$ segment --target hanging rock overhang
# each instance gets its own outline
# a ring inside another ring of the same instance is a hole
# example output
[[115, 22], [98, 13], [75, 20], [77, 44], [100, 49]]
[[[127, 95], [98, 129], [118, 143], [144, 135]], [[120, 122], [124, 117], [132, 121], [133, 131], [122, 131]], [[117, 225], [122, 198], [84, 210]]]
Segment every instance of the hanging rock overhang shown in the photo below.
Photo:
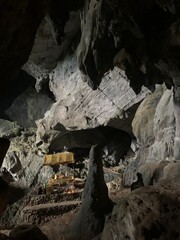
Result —
[[[61, 45], [62, 41], [65, 37], [64, 27], [71, 13], [79, 10], [81, 13], [81, 35], [77, 50], [77, 55], [79, 67], [89, 85], [94, 89], [98, 87], [105, 72], [115, 65], [125, 70], [134, 91], [138, 93], [143, 85], [153, 89], [155, 84], [165, 82], [168, 87], [174, 86], [174, 79], [171, 73], [173, 71], [177, 73], [179, 80], [180, 58], [180, 4], [178, 0], [152, 0], [144, 1], [138, 0], [134, 1], [116, 0], [111, 1], [107, 0], [88, 0], [84, 1], [80, 0], [75, 2], [71, 0], [58, 2], [59, 1], [26, 0], [21, 3], [16, 4], [16, 1], [4, 0], [0, 4], [1, 13], [0, 18], [1, 23], [0, 36], [0, 47], [1, 95], [7, 89], [12, 79], [15, 79], [15, 74], [28, 59], [33, 45], [38, 26], [45, 15], [49, 15], [52, 21], [52, 26], [54, 29], [57, 42]], [[160, 61], [168, 65], [169, 71], [164, 71]]]

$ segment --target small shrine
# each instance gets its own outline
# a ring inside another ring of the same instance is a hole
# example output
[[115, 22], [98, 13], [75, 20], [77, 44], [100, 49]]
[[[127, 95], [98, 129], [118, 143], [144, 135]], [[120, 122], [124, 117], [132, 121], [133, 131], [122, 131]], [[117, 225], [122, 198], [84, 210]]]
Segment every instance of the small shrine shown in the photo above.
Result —
[[46, 188], [46, 195], [51, 194], [55, 192], [60, 192], [73, 193], [75, 187], [74, 186], [75, 177], [74, 176], [74, 166], [75, 162], [74, 153], [66, 151], [60, 153], [45, 155], [44, 158], [44, 165], [54, 166], [58, 165], [73, 164], [73, 174], [68, 173], [68, 172], [65, 174], [53, 174], [49, 180], [47, 181]]

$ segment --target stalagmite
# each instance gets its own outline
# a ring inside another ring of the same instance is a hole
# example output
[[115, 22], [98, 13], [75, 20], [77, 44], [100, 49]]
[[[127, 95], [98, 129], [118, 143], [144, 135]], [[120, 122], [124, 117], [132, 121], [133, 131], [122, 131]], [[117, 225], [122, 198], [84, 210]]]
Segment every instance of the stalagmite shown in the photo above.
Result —
[[103, 229], [106, 216], [112, 211], [113, 206], [113, 202], [109, 199], [108, 194], [108, 190], [106, 184], [104, 180], [102, 164], [102, 160], [101, 155], [102, 157], [101, 149], [97, 145], [93, 145], [90, 151], [89, 160], [89, 170], [87, 178], [85, 187], [82, 198], [82, 205], [78, 213], [71, 223], [67, 228], [65, 234], [67, 240], [88, 240], [92, 239], [101, 232]]

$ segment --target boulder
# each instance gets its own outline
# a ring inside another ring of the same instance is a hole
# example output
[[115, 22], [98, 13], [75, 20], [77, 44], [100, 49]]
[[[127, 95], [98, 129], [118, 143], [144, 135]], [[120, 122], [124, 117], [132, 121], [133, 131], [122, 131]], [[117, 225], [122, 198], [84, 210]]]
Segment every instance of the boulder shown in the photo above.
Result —
[[167, 240], [172, 239], [179, 239], [180, 233], [180, 193], [178, 188], [174, 188], [172, 187], [145, 187], [137, 189], [127, 196], [119, 200], [118, 204], [114, 208], [111, 217], [106, 221], [101, 240], [117, 239], [119, 240], [130, 239], [136, 239], [140, 240], [149, 239]]

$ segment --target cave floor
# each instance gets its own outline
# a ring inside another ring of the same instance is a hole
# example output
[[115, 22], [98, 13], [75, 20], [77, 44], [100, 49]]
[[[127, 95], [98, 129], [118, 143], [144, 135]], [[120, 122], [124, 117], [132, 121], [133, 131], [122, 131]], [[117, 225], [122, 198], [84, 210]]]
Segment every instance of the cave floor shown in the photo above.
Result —
[[[54, 196], [49, 196], [47, 197], [44, 195], [31, 196], [31, 201], [25, 206], [22, 212], [22, 224], [35, 224], [39, 226], [44, 233], [48, 236], [49, 240], [57, 239], [59, 240], [63, 240], [64, 236], [63, 232], [66, 227], [71, 221], [81, 206], [80, 195], [72, 195]], [[120, 199], [126, 197], [130, 192], [130, 188], [124, 188], [117, 191], [109, 191], [109, 195], [113, 202], [118, 203]], [[11, 230], [9, 229], [7, 230], [1, 230], [0, 232], [9, 235]], [[48, 202], [48, 198], [55, 198], [54, 202]]]

